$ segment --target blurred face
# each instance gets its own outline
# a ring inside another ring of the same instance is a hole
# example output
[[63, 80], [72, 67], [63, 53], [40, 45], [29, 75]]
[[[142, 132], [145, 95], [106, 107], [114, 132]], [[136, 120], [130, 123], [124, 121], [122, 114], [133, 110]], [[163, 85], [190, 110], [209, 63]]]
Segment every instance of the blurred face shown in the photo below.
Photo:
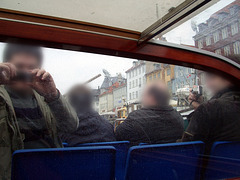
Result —
[[207, 88], [211, 91], [212, 95], [214, 95], [220, 91], [232, 85], [231, 84], [231, 83], [225, 79], [219, 76], [212, 74], [207, 74], [206, 77], [206, 84]]
[[149, 107], [157, 105], [156, 104], [156, 103], [152, 95], [151, 96], [149, 92], [150, 86], [147, 86], [144, 91], [143, 94], [142, 99], [142, 103], [143, 107]]
[[[19, 71], [24, 72], [28, 72], [28, 73], [32, 70], [38, 68], [40, 68], [40, 64], [39, 64], [37, 59], [33, 56], [28, 54], [23, 53], [19, 53], [12, 56], [12, 57], [9, 61], [9, 63], [11, 63], [16, 66], [18, 72]], [[16, 90], [25, 91], [27, 92], [31, 90], [31, 88], [24, 82], [19, 81], [10, 86]]]

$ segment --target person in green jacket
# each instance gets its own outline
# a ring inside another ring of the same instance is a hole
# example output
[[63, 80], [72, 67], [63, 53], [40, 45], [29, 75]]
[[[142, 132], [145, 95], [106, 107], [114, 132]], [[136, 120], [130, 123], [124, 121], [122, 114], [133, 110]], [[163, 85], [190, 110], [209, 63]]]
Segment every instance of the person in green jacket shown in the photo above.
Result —
[[42, 62], [42, 51], [40, 47], [15, 44], [7, 44], [4, 50], [3, 57], [3, 63], [0, 63], [0, 180], [11, 179], [11, 159], [13, 151], [20, 149], [56, 148], [62, 147], [62, 143], [58, 135], [59, 131], [68, 133], [73, 132], [78, 128], [78, 118], [76, 113], [71, 106], [60, 93], [57, 89], [53, 79], [51, 75], [41, 68]]

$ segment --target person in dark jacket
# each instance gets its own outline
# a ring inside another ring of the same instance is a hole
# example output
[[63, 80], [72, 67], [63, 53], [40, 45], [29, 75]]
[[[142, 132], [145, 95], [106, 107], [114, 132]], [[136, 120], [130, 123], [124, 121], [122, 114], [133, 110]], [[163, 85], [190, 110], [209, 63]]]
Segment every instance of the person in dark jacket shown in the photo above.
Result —
[[183, 120], [180, 114], [169, 105], [169, 94], [167, 88], [163, 82], [154, 82], [146, 87], [143, 95], [142, 102], [143, 108], [139, 110], [134, 111], [130, 113], [126, 120], [117, 127], [115, 132], [117, 140], [128, 140], [132, 145], [136, 145], [140, 143], [156, 144], [161, 143], [167, 143], [176, 142], [176, 140], [180, 138], [184, 130], [183, 124]]
[[199, 140], [205, 142], [206, 146], [206, 154], [210, 153], [211, 148], [212, 144], [216, 141], [240, 141], [240, 92], [239, 88], [235, 87], [231, 82], [223, 78], [216, 75], [211, 74], [207, 74], [206, 79], [206, 84], [209, 89], [212, 92], [213, 96], [210, 100], [204, 103], [200, 104], [196, 98], [195, 94], [190, 94], [189, 99], [190, 102], [196, 110], [190, 116], [190, 123], [183, 136], [181, 141], [197, 141]]
[[92, 99], [93, 97], [90, 89], [87, 87], [83, 85], [79, 85], [69, 90], [71, 91], [67, 94], [67, 98], [68, 98], [70, 103], [76, 111], [79, 119], [79, 125], [78, 129], [74, 132], [70, 133], [60, 133], [60, 138], [61, 136], [62, 141], [67, 143], [71, 146], [74, 146], [78, 144], [85, 143], [103, 142], [116, 141], [115, 137], [113, 127], [111, 123], [102, 117], [95, 111], [93, 110], [92, 105]]

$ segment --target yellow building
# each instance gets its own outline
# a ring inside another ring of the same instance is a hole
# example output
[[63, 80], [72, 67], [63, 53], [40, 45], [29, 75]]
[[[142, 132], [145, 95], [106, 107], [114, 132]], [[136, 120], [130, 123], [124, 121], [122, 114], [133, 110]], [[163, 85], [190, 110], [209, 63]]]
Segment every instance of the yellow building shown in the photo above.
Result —
[[159, 80], [163, 80], [163, 71], [160, 69], [155, 69], [157, 70], [153, 70], [153, 71], [146, 74], [146, 82], [149, 83], [153, 81]]
[[172, 79], [174, 79], [174, 65], [164, 64], [160, 63], [162, 64], [154, 64], [154, 70], [146, 74], [146, 82], [149, 83], [155, 81], [160, 80], [164, 81], [169, 88], [170, 91], [172, 89], [171, 86]]

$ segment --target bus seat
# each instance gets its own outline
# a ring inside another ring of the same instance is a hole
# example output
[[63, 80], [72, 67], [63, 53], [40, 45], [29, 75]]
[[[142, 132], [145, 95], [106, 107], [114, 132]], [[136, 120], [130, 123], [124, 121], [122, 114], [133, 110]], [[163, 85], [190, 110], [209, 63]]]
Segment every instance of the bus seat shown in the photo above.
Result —
[[112, 146], [116, 148], [116, 162], [115, 171], [116, 179], [118, 180], [122, 180], [124, 177], [126, 161], [128, 151], [129, 147], [130, 146], [129, 141], [116, 141], [112, 142], [106, 142], [90, 143], [86, 143], [77, 145], [78, 147], [85, 146]]
[[65, 147], [69, 147], [68, 143], [64, 142], [61, 144]]
[[95, 179], [106, 180], [104, 179], [113, 180], [115, 177], [114, 171], [115, 163], [115, 155], [116, 151], [114, 147], [108, 146], [104, 146], [100, 147], [89, 147], [67, 148], [40, 149], [18, 150], [13, 153], [12, 170], [12, 180], [24, 180], [28, 179], [41, 180], [51, 180], [55, 179], [68, 180], [78, 179], [89, 180], [97, 180]]
[[147, 143], [139, 143], [138, 145], [140, 146], [145, 145], [150, 145]]
[[215, 142], [212, 147], [211, 153], [209, 158], [207, 168], [205, 174], [205, 179], [218, 179], [233, 178], [240, 177], [240, 142], [223, 142], [218, 141], [220, 142]]
[[139, 146], [135, 146], [130, 148], [128, 153], [126, 169], [125, 178], [127, 180], [131, 180], [135, 179], [142, 180], [149, 179], [153, 180], [166, 179], [192, 179], [199, 178], [200, 170], [199, 166], [201, 161], [200, 155], [204, 149], [204, 143], [200, 141], [193, 142], [175, 143], [163, 144], [149, 145]]

